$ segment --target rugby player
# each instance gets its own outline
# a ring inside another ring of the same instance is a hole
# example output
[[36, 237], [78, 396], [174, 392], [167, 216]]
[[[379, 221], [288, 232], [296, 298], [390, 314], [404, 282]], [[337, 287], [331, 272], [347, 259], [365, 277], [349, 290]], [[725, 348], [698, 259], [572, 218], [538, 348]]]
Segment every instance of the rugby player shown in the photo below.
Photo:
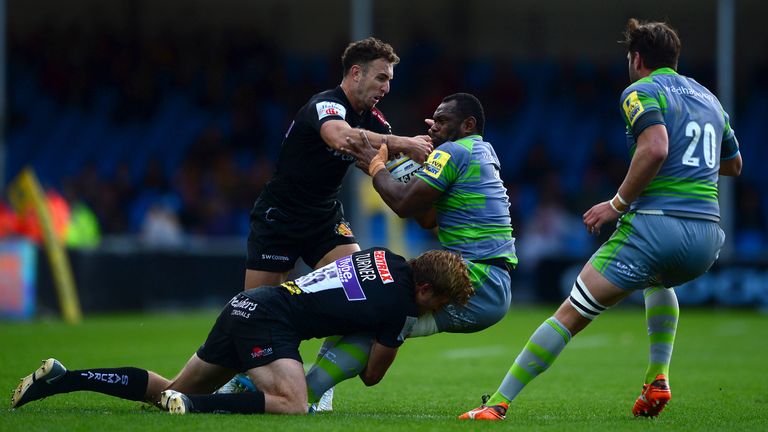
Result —
[[716, 260], [725, 236], [719, 225], [718, 186], [719, 175], [736, 176], [741, 172], [742, 162], [738, 143], [727, 114], [716, 97], [696, 81], [677, 72], [681, 43], [675, 30], [662, 22], [641, 22], [633, 18], [628, 21], [625, 34], [630, 85], [621, 95], [621, 113], [625, 123], [628, 149], [632, 158], [629, 169], [615, 196], [594, 206], [583, 215], [583, 222], [588, 232], [597, 234], [603, 224], [618, 220], [616, 231], [594, 254], [578, 276], [568, 297], [554, 314], [538, 327], [512, 365], [497, 391], [479, 407], [460, 415], [461, 419], [503, 420], [510, 404], [529, 382], [551, 366], [569, 341], [605, 310], [616, 304], [635, 290], [644, 290], [647, 327], [650, 340], [650, 354], [642, 391], [632, 407], [634, 416], [657, 417], [671, 398], [669, 368], [680, 308], [673, 287], [696, 278], [708, 270]]
[[[410, 261], [383, 248], [373, 248], [354, 253], [299, 278], [276, 286], [251, 289], [236, 295], [223, 309], [205, 341], [172, 381], [148, 370], [132, 367], [67, 370], [56, 358], [45, 360], [42, 366], [23, 379], [13, 393], [11, 408], [18, 408], [30, 402], [54, 395], [76, 391], [93, 391], [125, 399], [153, 403], [173, 413], [264, 413], [303, 414], [307, 412], [307, 390], [299, 345], [302, 340], [360, 332], [372, 335], [372, 345], [369, 360], [359, 376], [367, 386], [380, 381], [393, 361], [398, 349], [420, 315], [436, 310], [447, 303], [465, 304], [473, 292], [466, 265], [459, 255], [445, 251], [429, 251]], [[211, 393], [238, 373], [246, 372], [256, 391], [221, 394]]]

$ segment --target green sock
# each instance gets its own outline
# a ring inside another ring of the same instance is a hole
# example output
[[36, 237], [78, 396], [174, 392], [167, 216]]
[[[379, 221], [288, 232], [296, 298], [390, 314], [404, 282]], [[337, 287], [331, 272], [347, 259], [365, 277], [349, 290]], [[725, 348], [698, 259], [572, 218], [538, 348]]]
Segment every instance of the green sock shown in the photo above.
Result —
[[309, 403], [316, 403], [328, 389], [345, 380], [356, 376], [364, 369], [367, 363], [374, 337], [370, 334], [357, 334], [341, 337], [336, 337], [335, 343], [330, 343], [328, 338], [321, 349], [316, 362], [306, 374], [306, 378]]
[[649, 362], [645, 376], [645, 383], [651, 383], [659, 373], [669, 376], [669, 369], [679, 315], [679, 306], [674, 290], [660, 287], [644, 289], [647, 327], [650, 343]]
[[509, 403], [516, 397], [529, 382], [549, 368], [571, 339], [571, 333], [555, 317], [550, 317], [535, 331], [512, 365], [498, 389], [485, 404], [489, 406], [504, 402]]

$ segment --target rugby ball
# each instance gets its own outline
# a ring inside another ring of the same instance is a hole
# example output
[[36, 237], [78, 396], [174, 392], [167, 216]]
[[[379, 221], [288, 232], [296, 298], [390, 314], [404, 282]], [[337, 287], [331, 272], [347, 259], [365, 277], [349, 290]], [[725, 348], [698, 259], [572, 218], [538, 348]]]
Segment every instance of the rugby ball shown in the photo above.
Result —
[[387, 162], [386, 167], [387, 169], [395, 179], [403, 183], [408, 183], [418, 169], [422, 166], [408, 157], [403, 155], [402, 155], [397, 158]]

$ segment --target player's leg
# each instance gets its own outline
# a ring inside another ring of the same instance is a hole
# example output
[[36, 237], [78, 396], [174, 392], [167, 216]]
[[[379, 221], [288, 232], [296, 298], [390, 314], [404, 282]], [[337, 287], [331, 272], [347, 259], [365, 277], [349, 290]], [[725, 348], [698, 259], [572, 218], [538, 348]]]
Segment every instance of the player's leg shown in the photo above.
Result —
[[664, 233], [665, 238], [674, 240], [666, 242], [661, 250], [656, 252], [662, 259], [659, 274], [658, 286], [644, 290], [647, 326], [650, 344], [649, 349], [649, 363], [645, 373], [643, 388], [631, 410], [635, 416], [658, 416], [671, 399], [671, 390], [669, 384], [669, 370], [679, 315], [679, 305], [674, 290], [663, 286], [675, 286], [696, 278], [708, 270], [716, 260], [724, 240], [724, 234], [716, 222], [682, 218], [664, 217], [655, 217], [648, 224], [655, 232]]
[[269, 286], [278, 285], [286, 280], [288, 273], [294, 266], [299, 254], [299, 247], [301, 227], [284, 211], [277, 207], [270, 204], [260, 197], [256, 202], [250, 214], [250, 225], [247, 243], [247, 254], [244, 289], [256, 288], [262, 286]]
[[[337, 340], [315, 363], [306, 374], [306, 381], [308, 389], [309, 403], [313, 404], [318, 403], [326, 392], [330, 390], [337, 384], [347, 379], [357, 376], [365, 368], [373, 341], [373, 334], [357, 334], [325, 339], [326, 343]], [[329, 407], [314, 407], [318, 411], [328, 411]]]
[[544, 321], [531, 336], [523, 349], [513, 363], [496, 392], [479, 408], [463, 414], [460, 419], [481, 419], [490, 420], [503, 419], [510, 402], [515, 399], [525, 386], [551, 366], [571, 339], [602, 312], [631, 293], [615, 286], [588, 263], [582, 270], [573, 287], [569, 298], [564, 301], [553, 316]]
[[671, 393], [668, 382], [669, 370], [679, 314], [679, 305], [673, 288], [653, 287], [644, 290], [644, 295], [647, 327], [650, 344], [649, 349], [649, 361], [644, 380], [643, 390], [633, 406], [632, 411], [635, 416], [654, 416], [659, 414], [671, 397]]
[[247, 374], [256, 387], [256, 391], [228, 394], [200, 394], [186, 393], [170, 390], [163, 392], [162, 402], [170, 412], [175, 414], [198, 413], [226, 413], [249, 414], [271, 413], [284, 414], [306, 414], [307, 410], [306, 401], [307, 397], [306, 386], [304, 380], [304, 370], [301, 362], [290, 358], [280, 358], [266, 365], [249, 369]]
[[18, 408], [30, 402], [54, 395], [79, 391], [92, 391], [129, 400], [154, 402], [153, 392], [167, 385], [169, 381], [156, 373], [135, 367], [103, 368], [98, 368], [78, 370], [67, 370], [58, 360], [51, 358], [44, 361], [40, 367], [22, 380], [12, 394], [11, 408]]

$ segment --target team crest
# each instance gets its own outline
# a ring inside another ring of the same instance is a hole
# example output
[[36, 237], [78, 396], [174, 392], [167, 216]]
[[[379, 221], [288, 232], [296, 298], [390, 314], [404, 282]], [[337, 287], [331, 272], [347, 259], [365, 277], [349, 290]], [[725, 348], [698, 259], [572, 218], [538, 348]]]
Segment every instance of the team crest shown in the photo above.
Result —
[[345, 237], [353, 237], [354, 235], [351, 229], [347, 223], [345, 222], [341, 222], [336, 225], [335, 229], [336, 233]]

